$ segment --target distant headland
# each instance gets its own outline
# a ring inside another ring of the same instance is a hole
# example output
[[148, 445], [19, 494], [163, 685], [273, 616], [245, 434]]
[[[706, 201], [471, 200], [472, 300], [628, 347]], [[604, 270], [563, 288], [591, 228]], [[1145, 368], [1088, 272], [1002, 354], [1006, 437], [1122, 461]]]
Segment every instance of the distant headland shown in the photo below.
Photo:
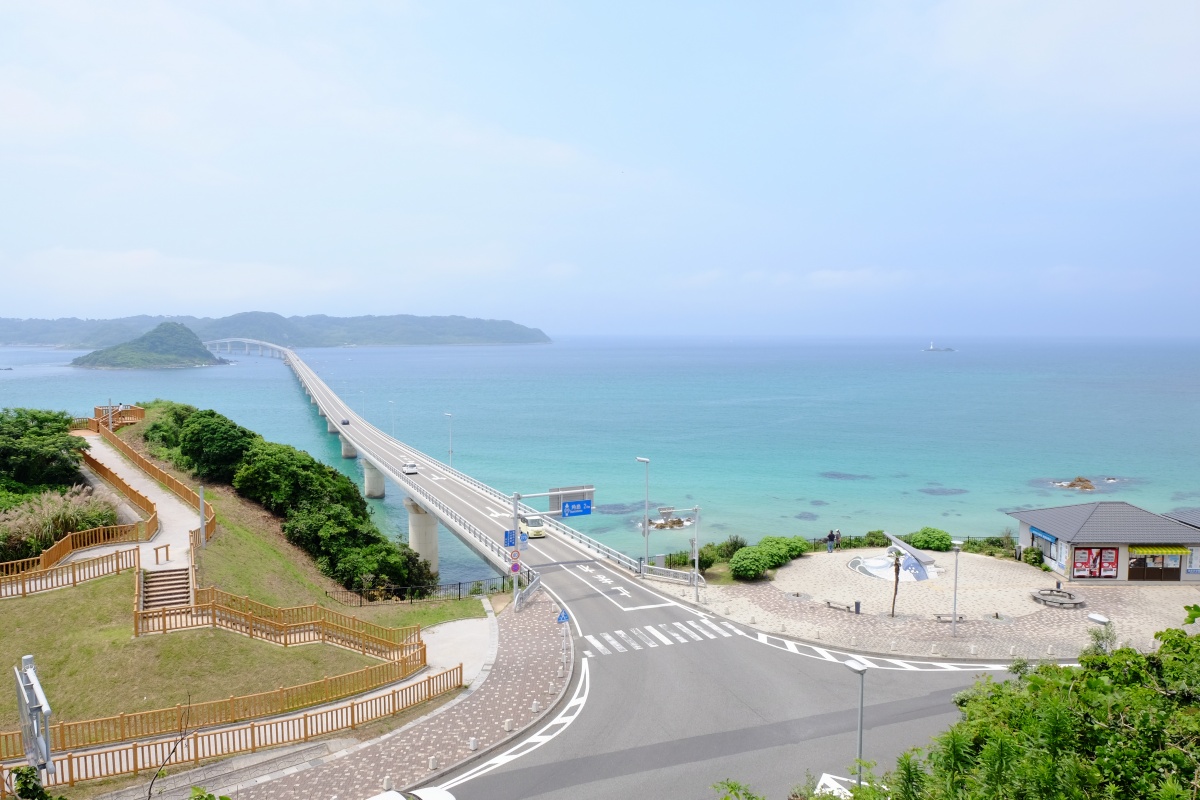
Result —
[[159, 369], [207, 366], [230, 363], [211, 354], [196, 335], [184, 325], [174, 322], [165, 322], [132, 341], [95, 351], [72, 360], [71, 365], [95, 369]]
[[258, 339], [289, 347], [328, 347], [352, 345], [538, 344], [552, 341], [543, 331], [505, 320], [490, 320], [453, 316], [423, 316], [403, 315], [344, 317], [318, 315], [284, 317], [272, 312], [244, 312], [221, 318], [138, 316], [107, 320], [65, 318], [52, 320], [0, 318], [0, 345], [44, 345], [82, 349], [104, 348], [126, 342], [151, 330], [163, 322], [180, 323], [203, 340], [239, 337]]

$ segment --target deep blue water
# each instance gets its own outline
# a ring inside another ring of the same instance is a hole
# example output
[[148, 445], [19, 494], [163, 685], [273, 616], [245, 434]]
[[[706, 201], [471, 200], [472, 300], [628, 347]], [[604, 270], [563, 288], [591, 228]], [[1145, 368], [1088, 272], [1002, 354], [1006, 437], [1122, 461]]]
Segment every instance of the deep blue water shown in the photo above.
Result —
[[[651, 513], [656, 505], [702, 506], [702, 539], [774, 534], [815, 536], [835, 527], [848, 534], [879, 528], [902, 533], [930, 524], [963, 536], [998, 533], [1012, 522], [999, 509], [1061, 505], [1093, 498], [1122, 499], [1159, 512], [1200, 503], [1200, 342], [955, 341], [956, 353], [924, 353], [917, 341], [569, 339], [543, 346], [306, 349], [300, 355], [379, 427], [432, 455], [446, 458], [452, 412], [455, 466], [503, 490], [535, 493], [556, 486], [595, 483], [599, 512], [576, 526], [634, 554], [643, 548], [637, 528], [644, 496], [644, 469], [634, 456], [649, 456]], [[234, 366], [176, 371], [95, 372], [64, 366], [79, 353], [39, 348], [0, 348], [0, 397], [0, 404], [61, 408], [80, 415], [106, 400], [133, 402], [162, 397], [216, 409], [268, 438], [297, 446], [357, 477], [358, 463], [340, 458], [337, 443], [280, 360], [238, 355]], [[443, 533], [441, 571], [447, 581], [479, 577], [489, 569], [453, 536]], [[390, 485], [387, 499], [372, 503], [384, 528], [397, 533], [406, 523], [400, 494]], [[1080, 475], [1119, 478], [1088, 497], [1054, 487], [1048, 482]], [[689, 533], [652, 534], [652, 552], [682, 548]]]

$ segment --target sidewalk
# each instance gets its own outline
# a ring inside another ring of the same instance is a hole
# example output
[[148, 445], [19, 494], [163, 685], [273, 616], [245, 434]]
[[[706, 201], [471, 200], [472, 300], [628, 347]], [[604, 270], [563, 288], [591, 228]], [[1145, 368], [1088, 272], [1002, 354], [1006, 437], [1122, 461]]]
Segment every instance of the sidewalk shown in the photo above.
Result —
[[[97, 557], [138, 546], [142, 569], [149, 571], [190, 568], [189, 531], [200, 526], [199, 511], [188, 506], [175, 495], [125, 459], [120, 453], [97, 434], [90, 431], [73, 431], [90, 443], [89, 453], [98, 461], [118, 475], [132, 487], [143, 494], [154, 503], [158, 513], [159, 531], [150, 541], [135, 544], [126, 542], [100, 546], [74, 552], [63, 560], [64, 564]], [[154, 548], [169, 544], [170, 560], [155, 564]]]
[[[810, 643], [856, 651], [921, 658], [1008, 661], [1015, 657], [1058, 660], [1074, 658], [1090, 643], [1088, 614], [1099, 613], [1112, 621], [1119, 640], [1144, 651], [1154, 648], [1153, 632], [1170, 627], [1182, 627], [1184, 605], [1200, 602], [1200, 584], [1062, 584], [1087, 602], [1082, 609], [1048, 608], [1030, 599], [1032, 590], [1055, 587], [1055, 576], [1013, 560], [966, 553], [959, 555], [958, 613], [965, 617], [952, 637], [952, 625], [934, 620], [934, 613], [950, 614], [954, 601], [954, 553], [934, 553], [940, 575], [933, 580], [899, 583], [895, 618], [889, 617], [894, 582], [862, 575], [846, 566], [852, 558], [883, 555], [883, 548], [811, 553], [778, 570], [774, 580], [710, 586], [701, 592], [701, 605], [718, 615], [767, 633], [783, 634]], [[860, 615], [827, 606], [826, 600], [852, 606], [856, 599], [862, 603]], [[661, 584], [667, 593], [679, 596], [682, 586]], [[1183, 629], [1200, 633], [1200, 622]], [[693, 599], [688, 587], [685, 600]]]

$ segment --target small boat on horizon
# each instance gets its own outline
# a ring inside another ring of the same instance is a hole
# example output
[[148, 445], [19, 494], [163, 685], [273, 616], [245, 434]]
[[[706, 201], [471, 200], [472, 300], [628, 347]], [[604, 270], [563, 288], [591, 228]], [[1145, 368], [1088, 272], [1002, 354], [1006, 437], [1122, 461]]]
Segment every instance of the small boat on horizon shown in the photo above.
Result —
[[955, 352], [955, 349], [947, 347], [939, 348], [934, 346], [934, 342], [931, 340], [929, 347], [923, 350], [922, 352]]

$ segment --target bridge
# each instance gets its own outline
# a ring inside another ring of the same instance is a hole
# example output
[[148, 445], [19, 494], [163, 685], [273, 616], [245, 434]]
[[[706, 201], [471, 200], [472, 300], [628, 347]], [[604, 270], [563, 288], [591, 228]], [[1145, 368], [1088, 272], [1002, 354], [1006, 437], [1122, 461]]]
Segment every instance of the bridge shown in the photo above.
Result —
[[[541, 587], [569, 612], [576, 663], [567, 706], [551, 722], [487, 760], [469, 763], [437, 782], [459, 800], [528, 797], [654, 797], [711, 796], [710, 784], [725, 778], [786, 787], [802, 779], [804, 768], [844, 775], [853, 758], [860, 683], [843, 662], [852, 659], [868, 667], [865, 724], [867, 754], [885, 767], [910, 745], [922, 744], [958, 718], [952, 696], [971, 684], [977, 671], [1002, 669], [1005, 665], [894, 658], [802, 642], [737, 625], [684, 601], [694, 593], [689, 573], [649, 568], [552, 518], [548, 537], [532, 541], [521, 559], [522, 599]], [[340, 436], [343, 456], [362, 460], [366, 493], [379, 497], [389, 480], [406, 494], [411, 544], [424, 556], [436, 552], [437, 521], [474, 547], [499, 569], [507, 569], [503, 531], [512, 527], [513, 498], [393, 438], [364, 420], [288, 347], [251, 339], [224, 339], [207, 345], [278, 355], [290, 367], [331, 434]], [[403, 474], [401, 464], [417, 463], [417, 475]]]

